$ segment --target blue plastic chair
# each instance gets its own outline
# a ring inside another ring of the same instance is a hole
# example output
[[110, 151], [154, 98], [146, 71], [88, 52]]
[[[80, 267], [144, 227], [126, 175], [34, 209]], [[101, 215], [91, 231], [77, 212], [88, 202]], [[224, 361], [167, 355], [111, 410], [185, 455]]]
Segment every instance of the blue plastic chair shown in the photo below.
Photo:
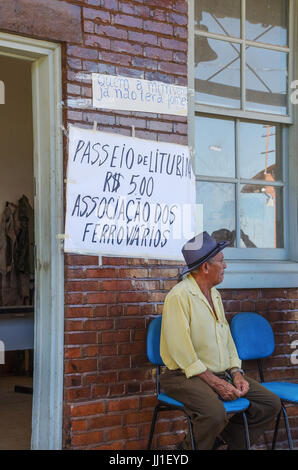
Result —
[[[160, 367], [165, 365], [164, 364], [160, 355], [160, 345], [161, 323], [162, 316], [160, 315], [152, 320], [149, 325], [147, 335], [147, 356], [149, 360], [156, 368], [156, 393], [158, 401], [154, 411], [150, 432], [147, 448], [149, 451], [151, 447], [156, 421], [160, 411], [179, 410], [185, 414], [188, 422], [192, 446], [192, 449], [195, 450], [195, 444], [191, 420], [186, 411], [182, 402], [178, 401], [163, 393], [160, 393], [160, 385], [159, 383]], [[246, 398], [239, 398], [232, 401], [222, 401], [223, 404], [227, 413], [237, 413], [241, 412], [243, 416], [247, 449], [250, 449], [250, 443], [247, 420], [245, 410], [249, 407], [250, 403]]]
[[277, 417], [272, 444], [272, 451], [275, 447], [281, 414], [283, 412], [286, 428], [289, 448], [293, 450], [293, 445], [285, 403], [298, 403], [298, 384], [287, 382], [268, 382], [264, 381], [264, 377], [261, 359], [272, 355], [275, 347], [274, 335], [271, 327], [268, 321], [259, 314], [255, 313], [246, 312], [236, 314], [232, 319], [230, 327], [231, 331], [239, 356], [243, 360], [257, 360], [261, 384], [274, 393], [281, 399], [281, 411]]

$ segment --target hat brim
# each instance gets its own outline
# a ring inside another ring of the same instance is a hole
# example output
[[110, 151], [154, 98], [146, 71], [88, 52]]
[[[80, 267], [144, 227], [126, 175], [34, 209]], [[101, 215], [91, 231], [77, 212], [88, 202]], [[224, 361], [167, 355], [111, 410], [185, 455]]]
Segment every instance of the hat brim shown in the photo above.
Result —
[[186, 274], [197, 268], [205, 262], [207, 261], [225, 248], [230, 245], [230, 241], [225, 241], [221, 242], [218, 242], [217, 246], [208, 254], [203, 258], [199, 260], [195, 264], [190, 267], [186, 266], [182, 269], [181, 276]]

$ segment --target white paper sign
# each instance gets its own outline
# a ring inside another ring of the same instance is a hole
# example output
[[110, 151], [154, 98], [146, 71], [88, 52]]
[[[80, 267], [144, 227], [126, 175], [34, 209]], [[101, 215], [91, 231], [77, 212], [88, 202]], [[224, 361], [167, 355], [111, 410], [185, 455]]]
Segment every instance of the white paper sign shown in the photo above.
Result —
[[157, 113], [187, 116], [187, 87], [163, 83], [163, 82], [138, 79], [120, 76], [115, 76], [92, 73], [93, 106], [97, 108], [105, 108], [109, 109]]
[[65, 232], [65, 252], [74, 253], [139, 257], [162, 259], [183, 260], [181, 249], [185, 242], [194, 236], [195, 180], [192, 170], [189, 149], [185, 146], [146, 140], [83, 129], [71, 126], [69, 134], [69, 155], [67, 177], [67, 200]]

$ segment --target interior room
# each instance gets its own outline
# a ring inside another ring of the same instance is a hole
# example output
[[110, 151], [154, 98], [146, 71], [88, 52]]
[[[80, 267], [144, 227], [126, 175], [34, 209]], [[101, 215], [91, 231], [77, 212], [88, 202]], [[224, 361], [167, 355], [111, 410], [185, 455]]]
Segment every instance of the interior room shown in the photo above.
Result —
[[5, 98], [4, 104], [0, 104], [0, 231], [0, 381], [0, 414], [1, 418], [0, 439], [0, 450], [17, 450], [30, 449], [32, 408], [32, 396], [34, 320], [34, 199], [32, 96], [31, 61], [9, 56], [0, 49], [0, 79], [4, 85]]

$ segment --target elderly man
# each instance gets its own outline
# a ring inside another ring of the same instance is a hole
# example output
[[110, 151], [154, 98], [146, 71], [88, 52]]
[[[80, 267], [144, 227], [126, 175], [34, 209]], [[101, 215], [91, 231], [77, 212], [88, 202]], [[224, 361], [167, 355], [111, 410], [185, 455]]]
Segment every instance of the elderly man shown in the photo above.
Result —
[[[221, 297], [215, 286], [223, 281], [226, 266], [222, 250], [230, 243], [226, 242], [217, 242], [206, 231], [191, 240], [183, 247], [182, 252], [187, 265], [182, 274], [188, 275], [170, 291], [165, 300], [162, 323], [160, 354], [166, 366], [166, 371], [160, 376], [160, 384], [164, 391], [172, 397], [183, 402], [192, 420], [197, 450], [213, 449], [218, 435], [227, 442], [229, 450], [245, 449], [245, 433], [241, 414], [235, 414], [228, 420], [224, 407], [221, 400], [233, 400], [240, 397], [246, 397], [251, 403], [246, 413], [248, 422], [251, 443], [255, 442], [277, 415], [281, 405], [278, 397], [258, 383], [245, 375], [241, 368], [241, 363], [236, 350], [225, 315]], [[189, 434], [179, 448], [186, 450], [191, 449]]]

